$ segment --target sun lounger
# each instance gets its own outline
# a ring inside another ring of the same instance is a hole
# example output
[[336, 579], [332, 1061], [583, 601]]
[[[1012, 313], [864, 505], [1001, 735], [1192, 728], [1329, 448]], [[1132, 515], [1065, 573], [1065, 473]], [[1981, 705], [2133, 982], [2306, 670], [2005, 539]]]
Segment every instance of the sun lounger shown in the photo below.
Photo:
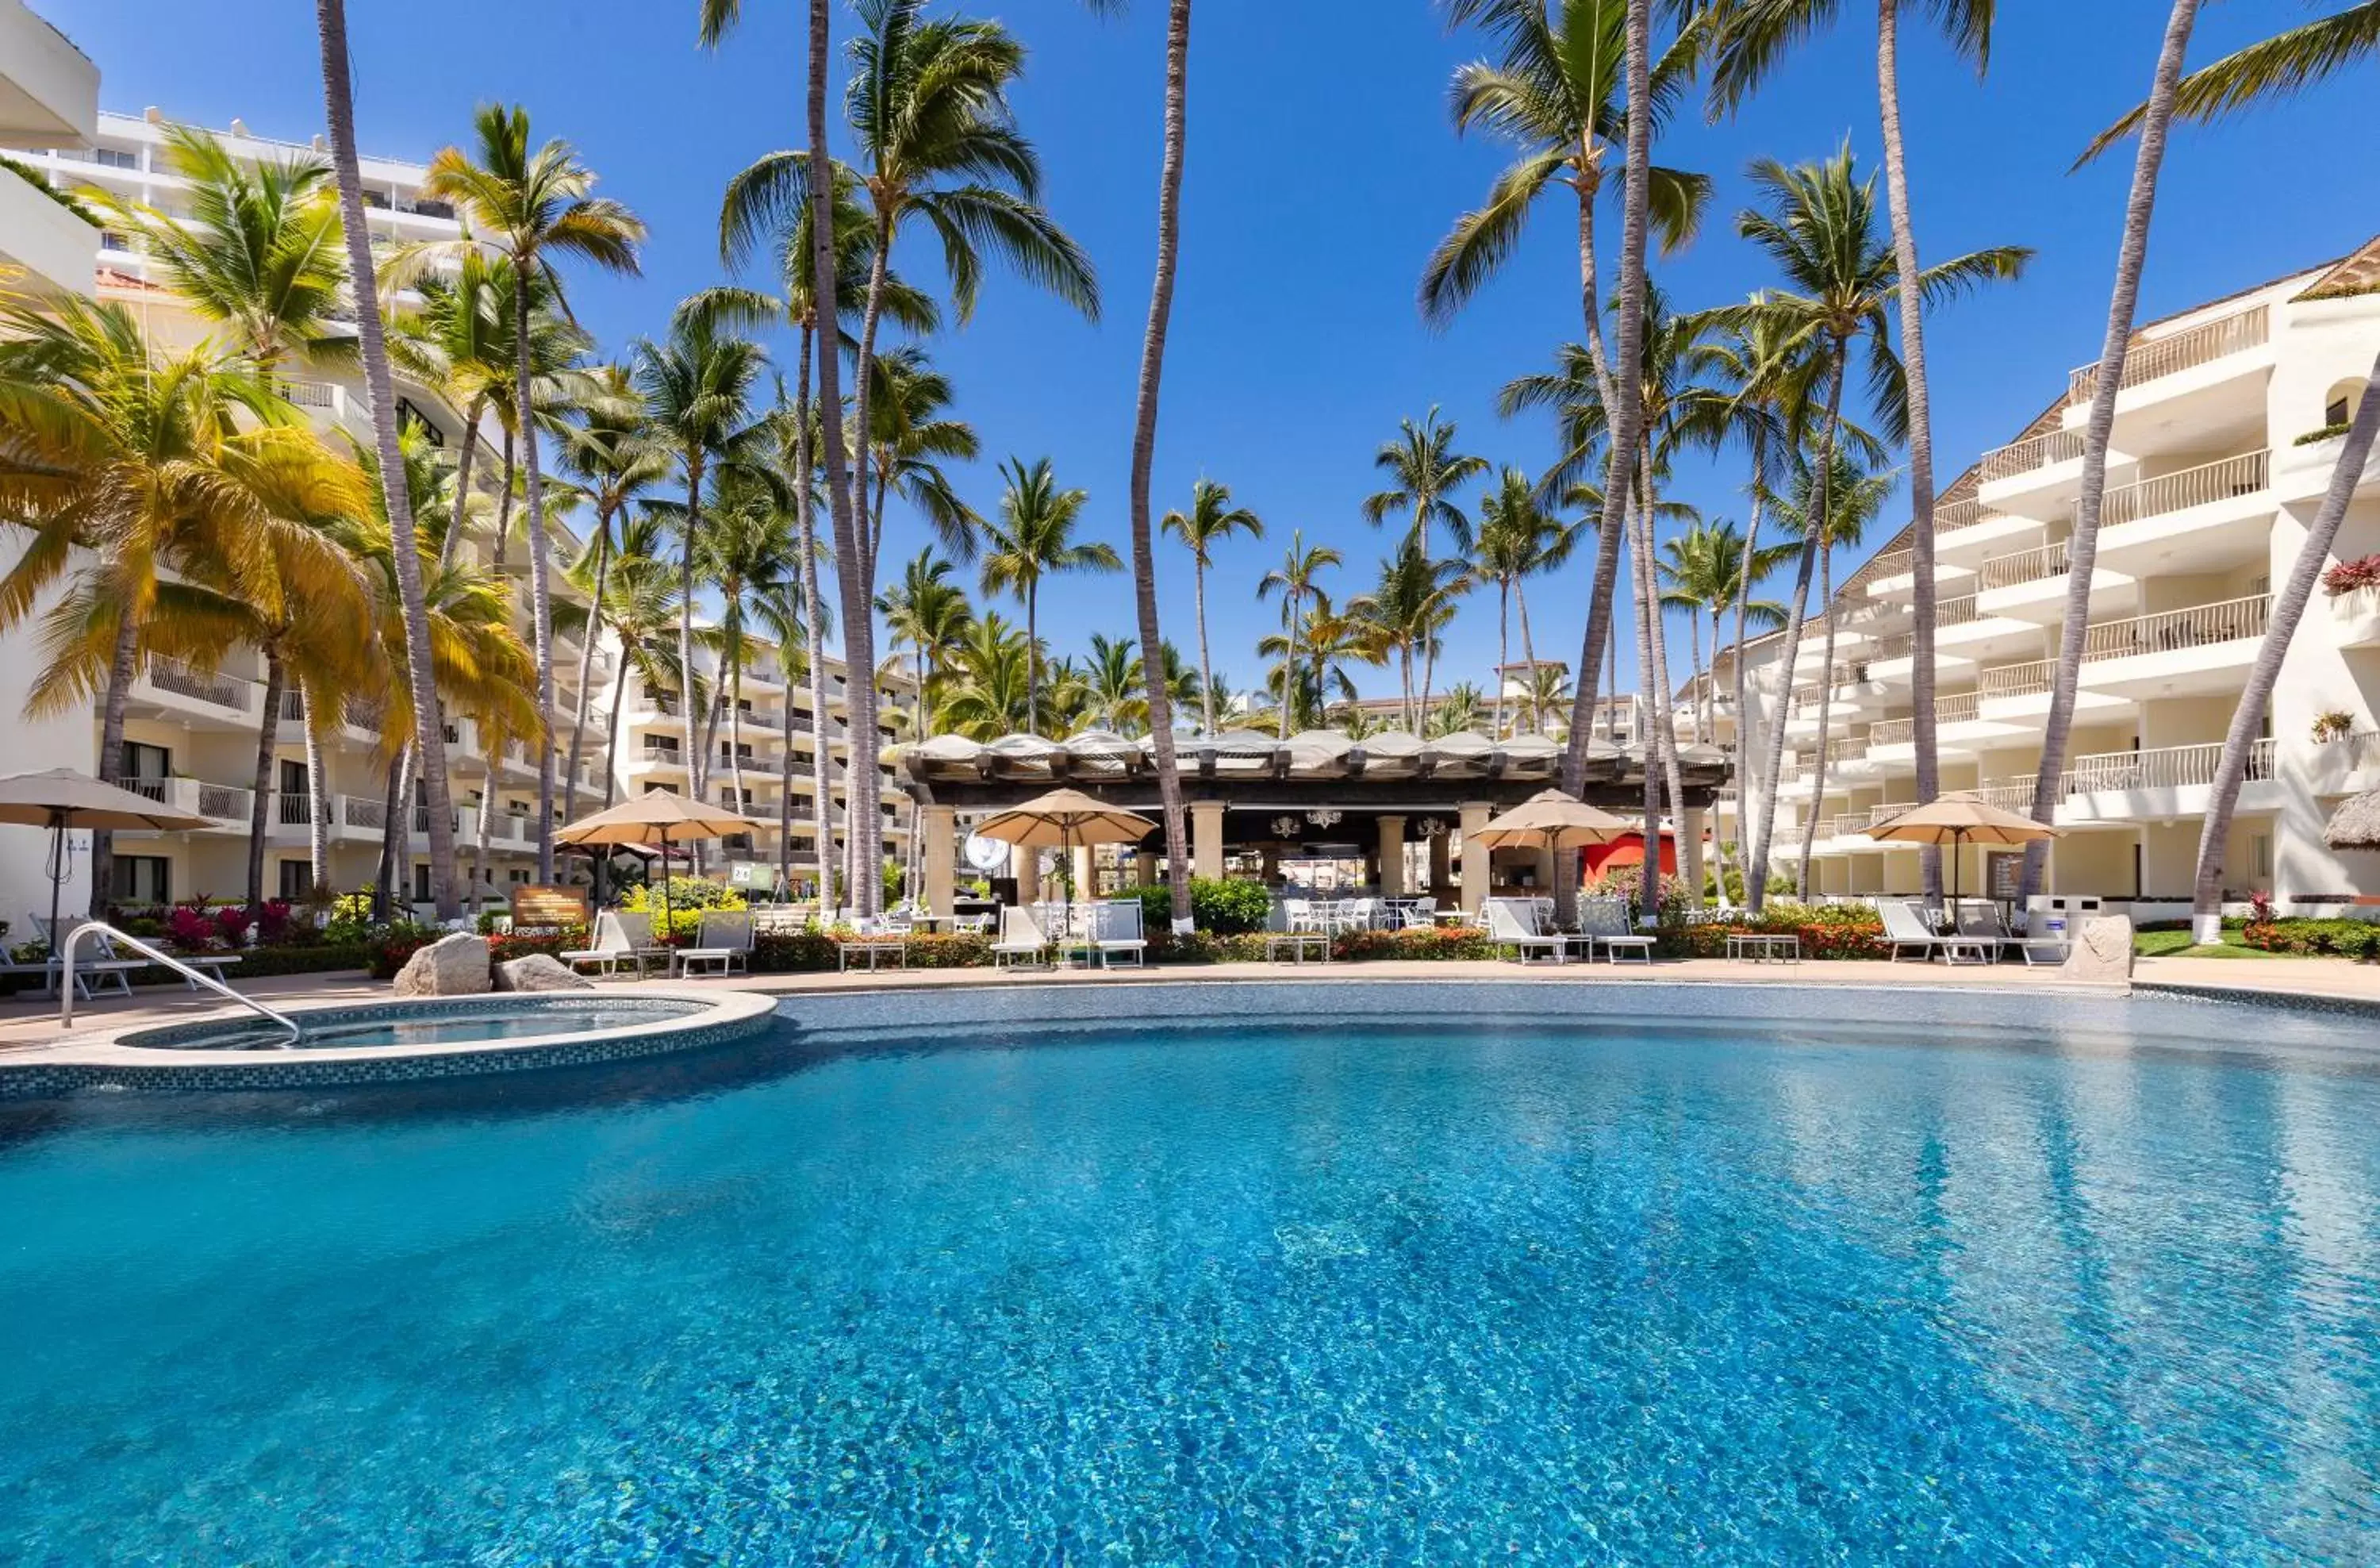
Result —
[[2061, 964], [2067, 956], [2070, 943], [2062, 937], [2020, 935], [2008, 930], [1996, 904], [1984, 900], [1961, 901], [1958, 908], [1958, 928], [1961, 936], [1990, 943], [1995, 958], [2014, 950], [2030, 967], [2039, 963]]
[[597, 917], [593, 944], [587, 949], [565, 951], [558, 955], [561, 961], [575, 970], [591, 966], [607, 975], [616, 975], [622, 963], [632, 965], [641, 977], [646, 957], [659, 951], [650, 942], [650, 916], [643, 913], [606, 911]]
[[1509, 947], [1518, 962], [1526, 963], [1532, 955], [1550, 956], [1558, 963], [1565, 962], [1571, 946], [1584, 940], [1592, 957], [1592, 939], [1581, 939], [1540, 930], [1533, 906], [1526, 900], [1489, 899], [1483, 906], [1490, 945], [1500, 955]]
[[1930, 961], [1937, 956], [1946, 962], [1956, 962], [1962, 954], [1986, 962], [1997, 947], [1975, 936], [1937, 934], [1926, 924], [1909, 901], [1886, 899], [1876, 902], [1892, 962], [1900, 962], [1907, 950], [1914, 948], [1922, 960]]
[[1633, 954], [1641, 963], [1651, 965], [1656, 938], [1630, 930], [1628, 924], [1628, 906], [1622, 899], [1582, 899], [1579, 906], [1581, 930], [1590, 942], [1589, 958], [1597, 945], [1604, 949], [1608, 961], [1617, 966], [1622, 952]]
[[1002, 910], [999, 939], [991, 946], [996, 969], [1018, 966], [1026, 964], [1038, 966], [1047, 962], [1050, 943], [1046, 931], [1032, 911], [1022, 907], [1006, 907]]
[[[79, 995], [88, 1000], [103, 988], [129, 996], [129, 974], [152, 966], [145, 959], [127, 959], [117, 953], [106, 932], [102, 931], [84, 936], [75, 956], [76, 985]], [[188, 967], [199, 969], [221, 981], [223, 970], [242, 961], [238, 954], [176, 954]], [[54, 955], [59, 951], [60, 936], [45, 916], [33, 917], [35, 928]], [[186, 988], [195, 992], [200, 989], [197, 982], [185, 976]], [[65, 922], [66, 934], [70, 935], [79, 922]], [[29, 966], [45, 971], [55, 965]], [[55, 979], [53, 976], [49, 984], [55, 989]]]
[[748, 971], [748, 962], [753, 944], [753, 920], [747, 911], [705, 911], [699, 921], [695, 946], [678, 951], [675, 958], [679, 975], [691, 975], [698, 966], [716, 966], [716, 972], [723, 977], [741, 967]]
[[1121, 900], [1098, 906], [1094, 911], [1094, 954], [1102, 967], [1111, 967], [1120, 957], [1129, 956], [1135, 967], [1144, 966], [1148, 944], [1143, 932], [1142, 906], [1137, 900]]

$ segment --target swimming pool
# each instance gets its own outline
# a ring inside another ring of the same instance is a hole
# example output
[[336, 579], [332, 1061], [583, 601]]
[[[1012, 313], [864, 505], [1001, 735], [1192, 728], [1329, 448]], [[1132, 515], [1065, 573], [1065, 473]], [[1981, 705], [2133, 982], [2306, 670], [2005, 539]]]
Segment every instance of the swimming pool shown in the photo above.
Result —
[[15, 1562], [1240, 1561], [1825, 1562], [2369, 1562], [2380, 1548], [2380, 1086], [2362, 1022], [2201, 1004], [1704, 989], [1227, 985], [1036, 990], [804, 1001], [768, 1040], [657, 1062], [390, 1091], [188, 1097], [104, 1095], [0, 1109], [0, 1560]]
[[696, 1016], [710, 1007], [703, 1001], [663, 997], [608, 997], [596, 992], [566, 992], [549, 995], [500, 995], [425, 1002], [388, 1002], [349, 1007], [306, 1009], [292, 1015], [302, 1030], [299, 1039], [288, 1043], [285, 1030], [249, 1014], [129, 1032], [115, 1037], [115, 1044], [139, 1049], [225, 1051], [280, 1050], [370, 1050], [533, 1039], [647, 1025]]

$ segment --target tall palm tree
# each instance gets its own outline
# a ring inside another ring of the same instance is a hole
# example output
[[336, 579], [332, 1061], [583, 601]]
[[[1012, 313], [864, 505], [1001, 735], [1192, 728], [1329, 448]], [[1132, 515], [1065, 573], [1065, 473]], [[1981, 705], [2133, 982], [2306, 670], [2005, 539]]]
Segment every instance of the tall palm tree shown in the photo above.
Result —
[[1430, 547], [1429, 532], [1433, 525], [1444, 526], [1457, 552], [1468, 552], [1473, 542], [1470, 520], [1451, 498], [1462, 486], [1489, 470], [1487, 462], [1476, 456], [1459, 454], [1452, 448], [1458, 429], [1434, 407], [1419, 425], [1409, 419], [1402, 421], [1399, 438], [1383, 444], [1375, 455], [1374, 466], [1390, 482], [1365, 501], [1363, 510], [1366, 520], [1378, 527], [1390, 517], [1407, 511], [1411, 516], [1410, 541], [1427, 555]]
[[935, 722], [941, 731], [986, 741], [1029, 727], [1028, 711], [1037, 654], [1025, 632], [993, 612], [987, 612], [970, 622], [953, 656], [952, 678], [941, 699]]
[[[1930, 391], [1923, 333], [1924, 298], [1905, 290], [1897, 301], [1912, 495], [1912, 541], [1914, 602], [1912, 686], [1917, 798], [1931, 801], [1940, 788], [1935, 714], [1937, 604], [1935, 594], [1935, 484], [1930, 417]], [[1709, 103], [1714, 118], [1734, 110], [1755, 90], [1792, 44], [1826, 25], [1839, 9], [1839, 0], [1720, 0], [1710, 69]], [[1911, 206], [1898, 78], [1898, 29], [1903, 0], [1877, 0], [1876, 75], [1893, 256], [1899, 276], [1923, 276]], [[1925, 9], [1956, 55], [1973, 64], [1979, 76], [1987, 68], [1997, 0], [1928, 0]], [[1926, 897], [1938, 900], [1940, 877], [1938, 854], [1924, 856]]]
[[[649, 509], [622, 519], [617, 545], [610, 557], [601, 595], [595, 594], [592, 557], [584, 555], [572, 568], [574, 583], [586, 597], [584, 602], [566, 598], [556, 605], [557, 626], [592, 638], [595, 626], [606, 629], [618, 649], [621, 663], [606, 721], [606, 755], [616, 751], [622, 707], [632, 675], [645, 691], [683, 691], [689, 687], [676, 638], [681, 616], [683, 577], [678, 564], [663, 558], [668, 546], [662, 519]], [[606, 770], [603, 805], [612, 805], [617, 776]]]
[[1279, 715], [1279, 735], [1285, 739], [1290, 735], [1296, 656], [1296, 635], [1305, 622], [1309, 602], [1327, 610], [1329, 600], [1318, 585], [1321, 571], [1343, 565], [1343, 558], [1336, 549], [1326, 545], [1305, 546], [1302, 529], [1294, 529], [1281, 566], [1261, 578], [1257, 593], [1260, 602], [1281, 593], [1282, 636], [1260, 643], [1259, 653], [1270, 652], [1281, 660], [1276, 681], [1281, 699]]
[[[553, 264], [568, 257], [619, 273], [635, 274], [645, 225], [625, 205], [591, 194], [596, 177], [568, 143], [555, 139], [533, 149], [527, 110], [485, 103], [475, 113], [476, 159], [453, 145], [435, 154], [423, 181], [424, 194], [453, 201], [469, 220], [468, 237], [439, 248], [480, 248], [507, 258], [514, 271], [515, 406], [529, 534], [532, 634], [537, 662], [540, 719], [549, 735], [553, 727], [554, 687], [550, 559], [532, 383], [531, 302], [543, 292], [560, 305], [563, 296]], [[552, 748], [539, 750], [539, 797], [536, 829], [539, 880], [551, 881], [553, 864], [554, 767]]]
[[[1869, 403], [1886, 438], [1896, 443], [1907, 437], [1906, 382], [1891, 342], [1886, 315], [1903, 286], [1892, 247], [1876, 234], [1875, 178], [1858, 179], [1848, 143], [1832, 159], [1789, 167], [1769, 160], [1755, 161], [1748, 174], [1767, 206], [1739, 214], [1738, 232], [1769, 258], [1787, 286], [1757, 294], [1749, 305], [1707, 313], [1715, 322], [1770, 334], [1780, 359], [1796, 368], [1796, 381], [1779, 395], [1819, 410], [1811, 461], [1818, 475], [1814, 511], [1829, 515], [1828, 488], [1842, 439], [1844, 386], [1853, 348], [1864, 347]], [[1926, 269], [1914, 280], [1917, 292], [1942, 301], [1973, 286], [2019, 275], [2031, 253], [2022, 248], [2000, 247], [1969, 253]], [[1789, 652], [1798, 649], [1820, 541], [1815, 532], [1803, 541], [1785, 637]], [[1748, 900], [1756, 912], [1762, 899], [1776, 803], [1773, 790], [1764, 800], [1754, 836]], [[1780, 772], [1785, 728], [1780, 719], [1768, 737], [1767, 778]]]
[[[2035, 820], [2051, 823], [2059, 802], [2086, 633], [2113, 423], [2145, 261], [2156, 186], [2199, 0], [2175, 0], [2161, 46], [2146, 111], [2140, 122], [2140, 138], [2105, 334], [2087, 419], [2074, 524], [2068, 546], [2070, 571], [2066, 609], [2032, 808]], [[2046, 841], [2026, 845], [2020, 897], [2027, 904], [2038, 891], [2046, 861]]]
[[1450, 688], [1430, 716], [1429, 734], [1439, 735], [1477, 730], [1488, 716], [1487, 699], [1475, 683], [1460, 682]]
[[1162, 519], [1163, 529], [1182, 541], [1194, 557], [1194, 590], [1199, 652], [1198, 667], [1204, 733], [1210, 735], [1216, 732], [1216, 700], [1210, 664], [1204, 585], [1206, 573], [1211, 568], [1214, 545], [1238, 532], [1261, 539], [1264, 526], [1259, 517], [1249, 508], [1233, 505], [1230, 487], [1202, 477], [1195, 485], [1189, 511], [1169, 511]]
[[[1482, 580], [1497, 580], [1500, 594], [1508, 585], [1517, 611], [1525, 663], [1534, 671], [1537, 664], [1524, 589], [1528, 578], [1559, 570], [1567, 564], [1589, 525], [1585, 518], [1565, 522], [1540, 503], [1536, 489], [1519, 468], [1506, 468], [1493, 493], [1481, 504], [1480, 555], [1484, 564], [1492, 556], [1495, 567], [1482, 575]], [[1500, 712], [1501, 687], [1500, 683], [1498, 699]]]
[[711, 316], [680, 310], [665, 343], [639, 340], [633, 350], [634, 380], [646, 399], [646, 419], [654, 442], [667, 448], [686, 498], [679, 518], [680, 614], [677, 663], [687, 683], [678, 692], [687, 760], [689, 794], [699, 795], [706, 781], [699, 709], [691, 691], [695, 671], [693, 613], [705, 486], [713, 465], [747, 456], [759, 439], [753, 401], [766, 358], [759, 344], [722, 331]]
[[[1722, 649], [1721, 618], [1733, 610], [1740, 623], [1770, 630], [1783, 624], [1784, 607], [1773, 601], [1750, 599], [1759, 583], [1798, 553], [1791, 543], [1745, 551], [1743, 531], [1723, 519], [1696, 525], [1664, 542], [1659, 574], [1667, 586], [1662, 595], [1665, 605], [1710, 615], [1712, 669]], [[1712, 741], [1717, 734], [1715, 682], [1706, 678], [1698, 622], [1689, 620], [1694, 633], [1692, 652], [1697, 696], [1695, 731], [1698, 741]], [[1737, 706], [1739, 751], [1745, 742], [1740, 700]], [[1745, 576], [1748, 553], [1751, 576]]]
[[895, 492], [923, 517], [946, 550], [962, 562], [972, 562], [980, 520], [959, 496], [943, 463], [974, 461], [980, 456], [980, 444], [972, 425], [947, 413], [953, 395], [949, 378], [933, 366], [923, 349], [911, 344], [880, 355], [872, 361], [870, 465], [875, 478], [869, 549], [872, 559], [880, 549], [887, 500]]
[[885, 618], [887, 635], [895, 644], [908, 647], [919, 689], [920, 705], [927, 716], [920, 739], [932, 735], [931, 711], [974, 614], [965, 592], [953, 579], [953, 564], [937, 556], [929, 546], [906, 564], [900, 580], [879, 595], [877, 609]]
[[[412, 309], [390, 311], [388, 350], [395, 365], [416, 383], [433, 390], [461, 414], [462, 429], [455, 462], [455, 494], [468, 506], [484, 419], [491, 406], [507, 403], [514, 381], [511, 297], [515, 281], [508, 261], [474, 251], [462, 257], [452, 270], [430, 273], [413, 281], [419, 302]], [[450, 563], [467, 530], [457, 525], [443, 531], [444, 560]], [[509, 504], [509, 469], [499, 492]], [[504, 529], [498, 529], [497, 550], [503, 549]]]
[[703, 747], [708, 753], [715, 741], [718, 716], [725, 714], [730, 736], [724, 753], [738, 810], [747, 797], [743, 767], [742, 697], [745, 675], [757, 658], [761, 631], [752, 614], [752, 601], [772, 594], [795, 577], [798, 565], [790, 497], [772, 472], [759, 464], [731, 463], [713, 471], [711, 503], [697, 547], [698, 580], [718, 593], [721, 609], [704, 638], [713, 653], [716, 690]]
[[[1383, 654], [1394, 653], [1400, 664], [1402, 699], [1399, 723], [1410, 733], [1419, 733], [1421, 714], [1427, 711], [1430, 671], [1442, 634], [1454, 617], [1457, 599], [1469, 590], [1473, 580], [1463, 560], [1433, 560], [1409, 537], [1394, 553], [1381, 560], [1377, 588], [1349, 602], [1350, 613], [1375, 628]], [[1417, 662], [1425, 673], [1417, 693], [1414, 675]]]
[[1112, 547], [1102, 541], [1077, 542], [1074, 537], [1088, 492], [1058, 487], [1050, 460], [1044, 457], [1028, 466], [1019, 457], [1002, 465], [1004, 486], [997, 518], [985, 522], [980, 579], [984, 593], [1012, 592], [1025, 607], [1026, 641], [1036, 653], [1027, 680], [1026, 728], [1038, 732], [1041, 690], [1038, 625], [1038, 590], [1045, 577], [1059, 573], [1123, 570], [1123, 564]]
[[1136, 734], [1147, 719], [1146, 672], [1133, 638], [1111, 638], [1093, 632], [1082, 672], [1086, 691], [1087, 717], [1098, 727], [1128, 735]]

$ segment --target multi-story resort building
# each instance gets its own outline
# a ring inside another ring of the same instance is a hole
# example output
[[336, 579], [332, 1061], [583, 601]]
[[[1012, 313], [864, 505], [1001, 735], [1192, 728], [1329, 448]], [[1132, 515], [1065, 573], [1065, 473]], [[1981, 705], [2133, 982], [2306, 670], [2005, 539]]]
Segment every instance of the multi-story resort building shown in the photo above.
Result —
[[[114, 896], [142, 903], [237, 894], [245, 885], [265, 669], [256, 650], [239, 648], [206, 669], [159, 657], [143, 662], [132, 689], [117, 784], [212, 820], [212, 828], [115, 835]], [[185, 182], [166, 166], [164, 115], [98, 113], [96, 69], [63, 38], [16, 0], [0, 0], [0, 150], [57, 190], [99, 187], [172, 216], [183, 211]], [[589, 810], [623, 793], [687, 787], [682, 722], [670, 694], [646, 691], [608, 635], [592, 653], [579, 774], [565, 777], [579, 701], [580, 644], [557, 634], [557, 816]], [[133, 237], [95, 228], [11, 169], [0, 166], [0, 258], [17, 292], [70, 294], [124, 304], [163, 346], [192, 344], [212, 330], [155, 281]], [[745, 807], [771, 831], [725, 845], [729, 857], [774, 864], [786, 715], [795, 723], [795, 859], [814, 856], [809, 684], [789, 688], [773, 651], [743, 671], [740, 724], [721, 719], [708, 784], [716, 800], [729, 804], [739, 760]], [[521, 741], [491, 747], [468, 717], [446, 723], [447, 755], [462, 868], [477, 864], [482, 801], [489, 803], [483, 881], [497, 892], [532, 880], [538, 757]], [[385, 831], [390, 755], [376, 712], [350, 709], [323, 748], [332, 885], [347, 892], [373, 879]], [[0, 640], [0, 721], [7, 726], [10, 771], [59, 766], [97, 772], [99, 723], [95, 711], [37, 720], [23, 713], [38, 664], [36, 614]], [[284, 693], [267, 820], [266, 893], [296, 896], [310, 886], [315, 791], [309, 772], [302, 697]], [[376, 244], [454, 238], [464, 232], [452, 209], [421, 194], [422, 164], [365, 157], [360, 167]], [[477, 474], [492, 490], [500, 466], [493, 429], [467, 432], [464, 417], [428, 389], [399, 381], [396, 414], [448, 453], [481, 440]], [[371, 415], [359, 373], [307, 368], [286, 383], [287, 393], [322, 427], [369, 436]], [[49, 883], [40, 834], [18, 833], [0, 857], [0, 918], [47, 906]], [[320, 152], [320, 146], [267, 140], [237, 121], [218, 137], [238, 158], [276, 161]], [[849, 760], [844, 668], [830, 661], [830, 750], [837, 781]], [[417, 900], [429, 897], [425, 810], [417, 802], [407, 884]], [[69, 908], [88, 900], [88, 852], [77, 833], [63, 894]], [[906, 841], [906, 801], [888, 787], [882, 836], [889, 854]], [[22, 543], [0, 534], [0, 572], [14, 565]], [[468, 539], [458, 554], [487, 565], [487, 541]]]
[[[2268, 625], [2274, 585], [2288, 577], [2330, 477], [2380, 340], [2380, 240], [2351, 255], [2144, 325], [2131, 342], [2119, 395], [2071, 740], [2063, 764], [2046, 888], [2051, 893], [2175, 906], [2191, 898], [2204, 811], [2222, 744]], [[1943, 790], [1973, 790], [2011, 810], [2031, 809], [2070, 582], [2068, 553], [2095, 366], [2075, 370], [2042, 412], [1944, 490], [1937, 504], [1937, 729]], [[1905, 530], [1814, 613], [1788, 682], [1781, 634], [1746, 644], [1748, 703], [1763, 734], [1781, 700], [1788, 728], [1772, 867], [1791, 873], [1813, 819], [1812, 892], [1828, 894], [1918, 892], [1919, 853], [1867, 839], [1860, 830], [1915, 800], [1912, 673], [1913, 575]], [[2326, 848], [2322, 829], [2339, 799], [2380, 782], [2380, 592], [2368, 588], [2334, 594], [2318, 589], [2294, 638], [2241, 793], [2225, 857], [2226, 893], [2306, 905], [2380, 895], [2380, 856]], [[2338, 562], [2380, 553], [2380, 473], [2366, 471], [2333, 552]], [[2013, 851], [1969, 850], [1963, 885], [2010, 893], [2022, 856]], [[1732, 650], [1718, 659], [1714, 687], [1723, 698], [1733, 686]], [[1827, 669], [1824, 609], [1834, 624], [1834, 664]]]

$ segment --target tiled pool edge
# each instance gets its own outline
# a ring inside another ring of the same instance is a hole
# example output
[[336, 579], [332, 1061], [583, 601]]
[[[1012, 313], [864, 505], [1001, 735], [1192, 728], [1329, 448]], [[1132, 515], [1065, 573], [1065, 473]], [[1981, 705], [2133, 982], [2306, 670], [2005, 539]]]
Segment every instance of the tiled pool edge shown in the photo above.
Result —
[[[46, 1099], [97, 1088], [156, 1093], [371, 1086], [589, 1065], [687, 1051], [757, 1037], [771, 1028], [778, 1015], [775, 999], [739, 991], [686, 993], [706, 1003], [705, 1012], [690, 1016], [674, 1016], [597, 1031], [516, 1041], [381, 1050], [244, 1052], [237, 1059], [194, 1056], [166, 1048], [119, 1045], [115, 1037], [65, 1042], [0, 1062], [0, 1101]], [[301, 1019], [310, 1012], [346, 1016], [359, 1011], [351, 1003], [288, 1012]], [[456, 999], [456, 1005], [485, 1004], [483, 998]], [[127, 1035], [158, 1033], [154, 1027], [123, 1031]]]

